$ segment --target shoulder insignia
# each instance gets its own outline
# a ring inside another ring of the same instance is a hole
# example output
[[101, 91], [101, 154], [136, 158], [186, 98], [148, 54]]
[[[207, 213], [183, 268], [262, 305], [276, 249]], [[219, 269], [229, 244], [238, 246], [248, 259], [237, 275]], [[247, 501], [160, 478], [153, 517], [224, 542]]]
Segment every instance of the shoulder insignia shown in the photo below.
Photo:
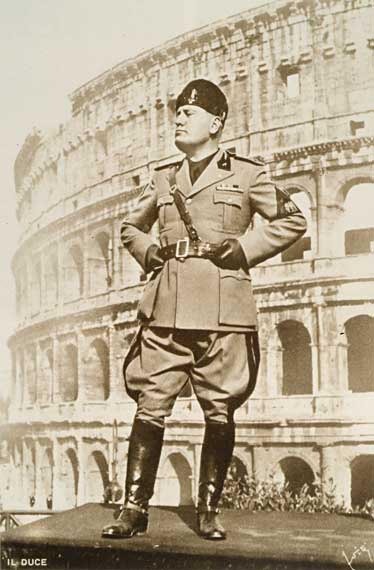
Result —
[[277, 211], [277, 218], [281, 218], [296, 213], [300, 213], [300, 210], [296, 204], [292, 200], [289, 193], [285, 190], [277, 186], [274, 188], [276, 189]]
[[161, 165], [158, 166], [154, 168], [154, 171], [159, 171], [174, 167], [175, 168], [176, 166], [177, 170], [181, 165], [183, 161], [181, 160], [179, 160], [174, 162]]
[[245, 157], [237, 155], [234, 153], [228, 151], [228, 155], [229, 153], [234, 159], [245, 162], [260, 166], [264, 166], [265, 162], [264, 161], [261, 157]]

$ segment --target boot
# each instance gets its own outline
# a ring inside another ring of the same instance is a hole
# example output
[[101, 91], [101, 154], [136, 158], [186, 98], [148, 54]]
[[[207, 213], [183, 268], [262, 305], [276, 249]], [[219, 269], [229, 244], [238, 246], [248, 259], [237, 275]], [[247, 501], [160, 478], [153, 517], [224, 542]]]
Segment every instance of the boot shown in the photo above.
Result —
[[153, 494], [154, 487], [162, 446], [164, 429], [150, 423], [135, 419], [130, 438], [127, 466], [125, 493], [125, 502], [117, 518], [117, 523], [103, 527], [102, 538], [128, 538], [138, 534], [146, 533], [148, 522], [148, 503]]
[[219, 520], [218, 513], [219, 513], [218, 506], [226, 476], [227, 470], [230, 464], [235, 440], [235, 426], [234, 422], [225, 424], [216, 422], [207, 422], [201, 456], [197, 516], [198, 530], [200, 535], [204, 538], [210, 540], [222, 540], [226, 538], [226, 532]]

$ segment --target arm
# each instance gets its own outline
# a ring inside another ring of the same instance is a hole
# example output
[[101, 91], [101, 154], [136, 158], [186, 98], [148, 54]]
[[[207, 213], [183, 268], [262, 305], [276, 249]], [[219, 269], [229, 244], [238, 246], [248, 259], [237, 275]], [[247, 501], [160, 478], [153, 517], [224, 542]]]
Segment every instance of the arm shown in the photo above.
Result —
[[153, 181], [146, 186], [139, 198], [135, 209], [123, 219], [120, 230], [121, 234], [121, 240], [123, 244], [142, 267], [144, 270], [146, 263], [146, 254], [151, 245], [156, 245], [152, 238], [148, 233], [157, 219], [158, 215], [157, 206], [157, 201], [155, 189]]
[[255, 212], [257, 212], [270, 223], [254, 228], [238, 239], [243, 250], [249, 267], [252, 267], [286, 249], [296, 241], [305, 233], [307, 226], [305, 218], [286, 191], [278, 187], [270, 180], [262, 168], [250, 190], [250, 198]]

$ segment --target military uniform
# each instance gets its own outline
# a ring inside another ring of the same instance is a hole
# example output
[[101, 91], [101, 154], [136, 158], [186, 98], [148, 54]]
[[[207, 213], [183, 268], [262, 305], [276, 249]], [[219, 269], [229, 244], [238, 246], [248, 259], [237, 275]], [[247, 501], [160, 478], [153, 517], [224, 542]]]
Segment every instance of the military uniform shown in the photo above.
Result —
[[[201, 460], [198, 505], [198, 531], [204, 538], [223, 539], [225, 533], [216, 516], [218, 503], [233, 449], [235, 428], [234, 412], [247, 398], [255, 386], [259, 362], [256, 309], [251, 281], [250, 268], [287, 248], [306, 231], [305, 218], [286, 192], [279, 188], [268, 178], [263, 163], [236, 155], [218, 148], [197, 179], [189, 158], [155, 169], [152, 180], [142, 193], [135, 208], [123, 221], [121, 228], [121, 241], [145, 271], [149, 271], [149, 253], [157, 249], [160, 264], [154, 267], [139, 304], [140, 327], [125, 359], [124, 376], [128, 393], [137, 401], [137, 410], [130, 442], [126, 489], [126, 504], [145, 513], [152, 494], [162, 442], [164, 419], [171, 413], [175, 400], [189, 378], [205, 415], [206, 425]], [[188, 85], [177, 100], [177, 107], [196, 105], [224, 122], [228, 110], [226, 99], [217, 86], [205, 80], [195, 80]], [[133, 523], [134, 515], [127, 509], [123, 518], [125, 525], [112, 526], [104, 536], [131, 536], [146, 528], [145, 518]], [[155, 242], [149, 231], [157, 221], [159, 226], [159, 243]], [[252, 227], [254, 213], [260, 214], [268, 223]], [[233, 262], [226, 262], [226, 245], [234, 247]]]

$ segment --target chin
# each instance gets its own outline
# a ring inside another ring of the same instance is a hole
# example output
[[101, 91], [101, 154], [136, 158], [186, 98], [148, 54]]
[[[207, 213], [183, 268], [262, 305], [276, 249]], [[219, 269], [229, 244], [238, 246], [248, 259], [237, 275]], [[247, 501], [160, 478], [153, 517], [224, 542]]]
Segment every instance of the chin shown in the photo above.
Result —
[[176, 147], [183, 152], [185, 152], [190, 146], [187, 141], [184, 141], [183, 138], [179, 138], [177, 135], [174, 142]]

